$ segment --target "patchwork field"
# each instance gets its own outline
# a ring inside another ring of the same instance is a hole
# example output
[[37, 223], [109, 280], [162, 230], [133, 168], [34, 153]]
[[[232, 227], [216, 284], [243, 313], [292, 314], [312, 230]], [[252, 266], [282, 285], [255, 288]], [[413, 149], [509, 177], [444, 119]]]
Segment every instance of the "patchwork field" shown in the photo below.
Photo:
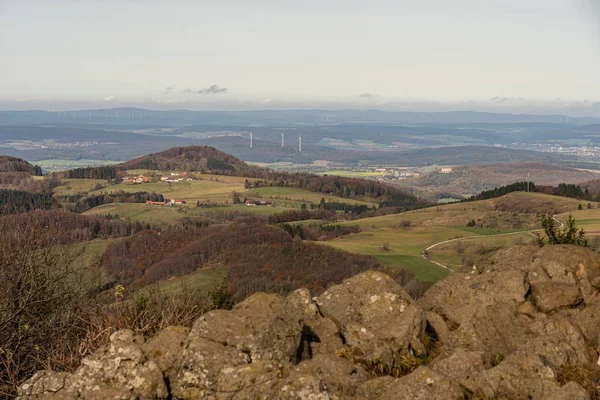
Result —
[[221, 203], [230, 201], [232, 192], [247, 192], [243, 185], [246, 178], [240, 177], [202, 175], [202, 177], [194, 181], [185, 181], [172, 183], [162, 182], [156, 182], [140, 184], [114, 184], [92, 192], [90, 194], [110, 193], [118, 191], [122, 191], [130, 193], [143, 191], [162, 194], [167, 198], [175, 198], [194, 203], [198, 201], [204, 202], [209, 201], [217, 203]]

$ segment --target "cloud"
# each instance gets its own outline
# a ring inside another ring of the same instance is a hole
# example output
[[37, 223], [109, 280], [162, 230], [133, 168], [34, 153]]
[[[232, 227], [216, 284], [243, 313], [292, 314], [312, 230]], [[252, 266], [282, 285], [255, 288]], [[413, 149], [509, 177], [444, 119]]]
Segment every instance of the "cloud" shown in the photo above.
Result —
[[496, 96], [492, 98], [491, 97], [490, 101], [495, 102], [503, 103], [508, 102], [515, 102], [522, 101], [525, 99], [522, 97], [504, 97]]
[[219, 85], [214, 84], [210, 86], [209, 87], [198, 90], [190, 89], [185, 89], [180, 92], [186, 94], [192, 93], [203, 94], [223, 94], [228, 93], [228, 89], [220, 87]]
[[163, 94], [168, 94], [172, 93], [172, 92], [175, 87], [175, 85], [171, 85], [173, 86], [167, 86], [165, 89]]
[[116, 98], [113, 96], [106, 96], [108, 97], [104, 97], [103, 100], [106, 101], [112, 101]]
[[273, 103], [273, 100], [270, 98], [266, 98], [259, 102], [262, 104], [269, 104]]
[[378, 95], [377, 94], [369, 93], [362, 93], [356, 96], [359, 98], [363, 98], [370, 99], [378, 97]]

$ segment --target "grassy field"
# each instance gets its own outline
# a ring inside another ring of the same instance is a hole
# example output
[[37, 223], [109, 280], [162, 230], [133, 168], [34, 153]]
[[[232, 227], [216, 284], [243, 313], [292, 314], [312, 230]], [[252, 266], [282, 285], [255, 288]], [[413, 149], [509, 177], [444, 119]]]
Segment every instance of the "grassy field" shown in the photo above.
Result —
[[537, 239], [528, 232], [518, 232], [513, 234], [503, 234], [500, 236], [480, 236], [465, 238], [455, 241], [442, 244], [428, 251], [428, 256], [430, 259], [448, 266], [456, 271], [461, 271], [463, 264], [463, 260], [470, 259], [476, 266], [481, 259], [492, 252], [511, 245], [519, 243], [532, 243]]
[[[520, 239], [527, 241], [533, 239], [526, 230], [539, 228], [539, 217], [534, 211], [545, 208], [572, 211], [585, 228], [586, 222], [600, 232], [600, 209], [577, 211], [579, 200], [533, 193], [512, 193], [502, 198], [473, 202], [443, 205], [409, 212], [347, 222], [342, 224], [361, 226], [361, 232], [322, 243], [330, 246], [355, 253], [373, 255], [383, 262], [404, 267], [414, 273], [419, 280], [425, 282], [433, 282], [446, 277], [449, 271], [423, 258], [422, 254], [425, 248], [442, 241], [459, 238], [470, 246], [461, 256], [456, 251], [456, 242], [438, 246], [429, 252], [430, 259], [451, 266], [460, 266], [464, 255], [469, 255], [476, 261], [490, 249]], [[493, 223], [495, 227], [481, 226], [470, 228], [465, 226], [473, 218], [479, 223]], [[531, 213], [525, 214], [516, 212], [512, 207], [524, 207]], [[513, 228], [517, 218], [522, 226], [518, 228]], [[410, 221], [410, 227], [403, 227]], [[493, 236], [510, 233], [506, 236]]]
[[[175, 293], [184, 289], [197, 290], [202, 293], [207, 293], [215, 289], [223, 280], [226, 276], [228, 270], [222, 266], [217, 268], [210, 268], [204, 269], [179, 277], [173, 277], [169, 279], [160, 281], [155, 284], [161, 291], [169, 293]], [[148, 290], [148, 286], [140, 291]]]
[[[430, 262], [422, 257], [423, 249], [431, 244], [461, 236], [474, 235], [451, 227], [415, 226], [408, 228], [398, 227], [396, 221], [386, 221], [384, 217], [364, 219], [368, 224], [361, 224], [362, 232], [325, 242], [323, 244], [351, 252], [374, 256], [384, 263], [402, 267], [414, 273], [418, 280], [426, 282], [435, 282], [447, 276], [449, 271]], [[370, 227], [369, 222], [374, 222], [375, 228]]]
[[[596, 208], [590, 209], [585, 208], [582, 210], [576, 210], [571, 213], [573, 217], [576, 221], [576, 224], [584, 229], [588, 235], [596, 236], [600, 234], [600, 209]], [[568, 219], [569, 213], [564, 213], [557, 216], [558, 221], [564, 221]], [[587, 205], [587, 201], [583, 206]]]
[[318, 204], [323, 197], [328, 202], [338, 202], [351, 204], [372, 206], [377, 203], [351, 199], [328, 195], [322, 193], [312, 192], [303, 189], [279, 187], [265, 187], [261, 188], [253, 189], [249, 192], [244, 194], [250, 198], [258, 198], [276, 200], [290, 200], [296, 203], [309, 203]]
[[123, 216], [133, 221], [137, 221], [149, 223], [160, 223], [173, 224], [185, 217], [196, 217], [211, 213], [225, 213], [229, 212], [264, 215], [269, 215], [284, 211], [284, 209], [275, 207], [256, 207], [241, 205], [236, 205], [205, 207], [196, 208], [195, 205], [187, 205], [168, 207], [150, 207], [145, 204], [135, 203], [113, 203], [99, 206], [85, 212], [84, 215], [105, 215], [109, 214]]
[[63, 195], [85, 194], [91, 191], [98, 185], [106, 186], [108, 185], [107, 180], [95, 179], [61, 179], [62, 185], [58, 186], [53, 189], [53, 194], [58, 196]]
[[162, 194], [167, 198], [174, 198], [183, 200], [189, 203], [192, 203], [209, 201], [217, 203], [226, 203], [231, 200], [231, 196], [232, 192], [242, 193], [248, 191], [244, 187], [244, 182], [246, 178], [240, 177], [217, 176], [209, 175], [202, 175], [202, 177], [194, 181], [185, 181], [173, 183], [161, 182], [157, 182], [134, 185], [135, 184], [115, 184], [99, 190], [91, 192], [91, 194], [98, 194], [101, 192], [115, 192], [121, 190], [127, 192], [136, 192], [143, 191]]

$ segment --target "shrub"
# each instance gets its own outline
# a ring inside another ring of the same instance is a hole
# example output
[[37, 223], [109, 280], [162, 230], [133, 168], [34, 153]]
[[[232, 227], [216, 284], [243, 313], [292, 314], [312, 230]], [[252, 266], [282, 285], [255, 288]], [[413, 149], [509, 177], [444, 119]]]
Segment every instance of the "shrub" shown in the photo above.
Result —
[[400, 226], [404, 228], [410, 228], [411, 224], [412, 226], [412, 221], [408, 220], [401, 220], [400, 222]]
[[568, 244], [577, 245], [585, 247], [589, 246], [587, 238], [585, 236], [585, 231], [581, 228], [577, 228], [576, 221], [571, 214], [570, 214], [565, 224], [561, 227], [558, 226], [558, 221], [552, 216], [542, 215], [541, 221], [545, 234], [546, 240], [538, 233], [538, 243], [541, 247], [545, 244]]

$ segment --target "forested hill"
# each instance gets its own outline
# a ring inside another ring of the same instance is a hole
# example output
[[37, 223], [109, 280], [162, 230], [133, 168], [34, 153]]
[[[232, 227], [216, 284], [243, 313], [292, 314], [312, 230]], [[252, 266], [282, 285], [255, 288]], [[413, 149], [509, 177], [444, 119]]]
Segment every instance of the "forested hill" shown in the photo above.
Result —
[[115, 166], [120, 170], [137, 169], [196, 171], [215, 174], [246, 177], [251, 178], [247, 186], [258, 187], [271, 186], [300, 188], [305, 190], [347, 198], [360, 199], [366, 198], [376, 200], [380, 207], [392, 207], [403, 211], [421, 207], [430, 204], [393, 186], [382, 184], [372, 180], [349, 178], [334, 176], [321, 176], [305, 173], [292, 173], [278, 172], [255, 166], [250, 166], [233, 156], [208, 146], [173, 147], [165, 151], [137, 158]]
[[24, 160], [19, 158], [8, 156], [0, 156], [0, 172], [25, 172], [34, 175], [41, 175], [42, 173], [41, 167], [35, 166]]
[[147, 155], [119, 164], [118, 168], [125, 170], [130, 169], [175, 170], [208, 172], [233, 174], [238, 174], [250, 167], [247, 164], [233, 156], [220, 151], [213, 147], [205, 146], [189, 146], [185, 147], [176, 147], [160, 152]]

